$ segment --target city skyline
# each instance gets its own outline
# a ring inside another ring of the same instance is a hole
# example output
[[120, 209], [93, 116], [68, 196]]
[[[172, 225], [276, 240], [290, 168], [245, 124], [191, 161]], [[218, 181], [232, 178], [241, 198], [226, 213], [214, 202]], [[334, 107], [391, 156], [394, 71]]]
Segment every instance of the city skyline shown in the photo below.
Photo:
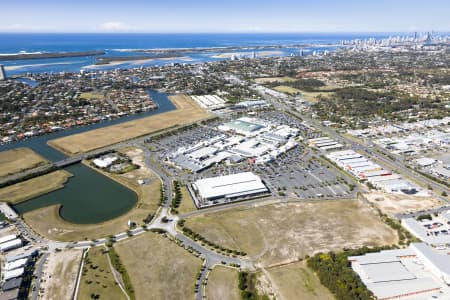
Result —
[[2, 4], [3, 16], [0, 22], [0, 32], [51, 32], [112, 33], [116, 32], [131, 33], [242, 33], [303, 32], [377, 32], [450, 31], [450, 21], [448, 14], [450, 3], [442, 0], [422, 1], [376, 1], [364, 2], [352, 0], [340, 1], [323, 0], [314, 2], [282, 0], [275, 3], [270, 1], [250, 1], [242, 2], [231, 0], [226, 3], [218, 3], [199, 0], [187, 3], [179, 0], [170, 0], [163, 3], [150, 3], [140, 0], [132, 0], [127, 2], [98, 0], [94, 3], [83, 0], [72, 3], [63, 3], [53, 0], [36, 1], [25, 0], [18, 3], [11, 2]]

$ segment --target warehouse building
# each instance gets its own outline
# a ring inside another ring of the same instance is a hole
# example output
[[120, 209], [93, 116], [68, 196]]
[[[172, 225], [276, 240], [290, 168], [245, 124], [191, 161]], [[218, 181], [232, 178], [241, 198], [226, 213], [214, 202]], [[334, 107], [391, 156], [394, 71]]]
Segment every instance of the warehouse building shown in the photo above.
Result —
[[450, 290], [448, 286], [448, 277], [450, 266], [450, 256], [438, 254], [429, 246], [423, 243], [413, 243], [407, 248], [403, 249], [387, 250], [375, 253], [368, 253], [364, 255], [348, 257], [353, 270], [358, 274], [365, 285], [375, 295], [376, 299], [384, 300], [393, 299], [432, 299], [433, 296], [440, 296], [436, 299], [448, 299], [450, 296]]
[[270, 192], [258, 175], [256, 175], [250, 172], [241, 173], [198, 180], [191, 184], [193, 196], [198, 207], [202, 207], [214, 204], [224, 203], [236, 200], [262, 195]]
[[0, 244], [0, 252], [5, 252], [14, 249], [16, 249], [22, 246], [22, 240], [17, 238], [18, 239], [11, 240], [7, 242]]

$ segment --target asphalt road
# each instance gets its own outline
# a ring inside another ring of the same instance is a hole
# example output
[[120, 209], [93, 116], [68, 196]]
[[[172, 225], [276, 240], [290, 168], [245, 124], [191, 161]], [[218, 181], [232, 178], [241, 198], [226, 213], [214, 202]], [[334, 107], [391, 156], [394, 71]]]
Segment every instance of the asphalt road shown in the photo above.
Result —
[[49, 253], [44, 253], [37, 263], [35, 270], [35, 274], [36, 278], [34, 282], [34, 285], [32, 289], [31, 299], [34, 300], [36, 300], [38, 298], [40, 286], [44, 265], [49, 255]]

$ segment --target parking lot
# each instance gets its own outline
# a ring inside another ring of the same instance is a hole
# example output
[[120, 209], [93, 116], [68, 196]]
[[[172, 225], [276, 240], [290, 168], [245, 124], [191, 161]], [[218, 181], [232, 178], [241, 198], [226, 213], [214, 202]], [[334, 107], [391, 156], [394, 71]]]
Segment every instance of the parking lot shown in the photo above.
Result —
[[[351, 196], [349, 182], [331, 167], [322, 165], [315, 156], [313, 150], [299, 142], [299, 145], [278, 157], [274, 161], [263, 164], [255, 164], [249, 159], [245, 159], [239, 163], [221, 162], [197, 173], [192, 173], [187, 170], [179, 168], [168, 163], [162, 163], [163, 169], [172, 176], [179, 178], [182, 183], [188, 184], [200, 179], [244, 172], [252, 172], [260, 176], [271, 191], [274, 197], [285, 197], [301, 199], [330, 198], [346, 198]], [[150, 144], [156, 148], [158, 160], [162, 162], [166, 160], [167, 156], [181, 146], [188, 147], [194, 145], [200, 141], [209, 139], [224, 133], [216, 129], [218, 125], [236, 116], [229, 116], [225, 119], [218, 120], [208, 124], [188, 129], [180, 133], [162, 138]], [[258, 113], [256, 117], [267, 120], [276, 124], [283, 124], [300, 129], [299, 141], [306, 138], [316, 137], [318, 133], [302, 124], [299, 120], [277, 111], [264, 111]]]

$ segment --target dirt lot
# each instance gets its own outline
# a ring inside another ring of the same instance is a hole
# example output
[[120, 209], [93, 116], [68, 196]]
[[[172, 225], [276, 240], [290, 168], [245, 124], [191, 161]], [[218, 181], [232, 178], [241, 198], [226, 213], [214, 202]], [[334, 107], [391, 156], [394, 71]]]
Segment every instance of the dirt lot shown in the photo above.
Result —
[[202, 261], [166, 238], [158, 234], [149, 232], [127, 240], [118, 243], [114, 246], [129, 274], [135, 293], [137, 299], [163, 299], [167, 300], [172, 299], [176, 300], [181, 299], [194, 299], [194, 287], [196, 275], [200, 269]]
[[397, 243], [397, 236], [388, 226], [382, 223], [374, 210], [367, 205], [355, 200], [317, 201], [285, 204], [273, 204], [250, 209], [242, 208], [202, 216], [198, 216], [187, 219], [186, 226], [199, 233], [208, 239], [222, 246], [247, 252], [260, 266], [271, 266], [294, 261], [308, 254], [312, 254], [319, 251], [335, 250], [347, 247], [355, 247]]
[[28, 148], [18, 148], [16, 149], [0, 152], [0, 177], [10, 175], [42, 165], [49, 163], [47, 160], [30, 149]]
[[234, 269], [229, 268], [220, 266], [216, 266], [211, 272], [208, 277], [208, 283], [206, 287], [206, 295], [208, 300], [220, 300], [224, 299], [231, 300], [241, 300], [240, 291], [238, 287], [239, 282], [238, 277], [238, 272]]
[[171, 101], [177, 106], [176, 110], [148, 117], [119, 124], [85, 132], [53, 140], [48, 142], [49, 145], [69, 155], [74, 155], [100, 148], [133, 138], [156, 132], [168, 128], [192, 123], [209, 117], [210, 115], [198, 106], [189, 96], [184, 95], [170, 96]]
[[54, 172], [37, 177], [0, 189], [0, 201], [7, 202], [13, 204], [15, 204], [50, 192], [64, 187], [64, 185], [72, 174], [64, 170], [59, 170]]
[[419, 210], [428, 209], [439, 206], [443, 204], [440, 200], [430, 197], [424, 197], [404, 195], [399, 195], [380, 192], [375, 192], [365, 193], [364, 196], [370, 203], [372, 203], [385, 213], [388, 214], [393, 214], [406, 212]]
[[96, 247], [90, 249], [87, 255], [89, 264], [85, 260], [84, 271], [80, 283], [80, 287], [78, 296], [78, 300], [85, 300], [92, 299], [90, 295], [95, 294], [100, 295], [100, 299], [106, 299], [123, 300], [127, 299], [125, 295], [119, 287], [114, 278], [107, 257], [108, 253], [104, 253], [104, 247]]
[[301, 300], [330, 300], [335, 299], [328, 289], [321, 285], [320, 281], [310, 269], [306, 267], [306, 262], [298, 262], [290, 264], [267, 269], [265, 273], [269, 279], [273, 290], [280, 300], [298, 299]]
[[58, 299], [62, 300], [66, 299], [68, 300], [72, 299], [80, 264], [82, 257], [82, 250], [70, 249], [72, 250], [65, 250], [58, 252], [51, 253], [48, 258], [44, 272], [44, 280], [41, 286], [44, 290], [44, 293], [42, 299]]

